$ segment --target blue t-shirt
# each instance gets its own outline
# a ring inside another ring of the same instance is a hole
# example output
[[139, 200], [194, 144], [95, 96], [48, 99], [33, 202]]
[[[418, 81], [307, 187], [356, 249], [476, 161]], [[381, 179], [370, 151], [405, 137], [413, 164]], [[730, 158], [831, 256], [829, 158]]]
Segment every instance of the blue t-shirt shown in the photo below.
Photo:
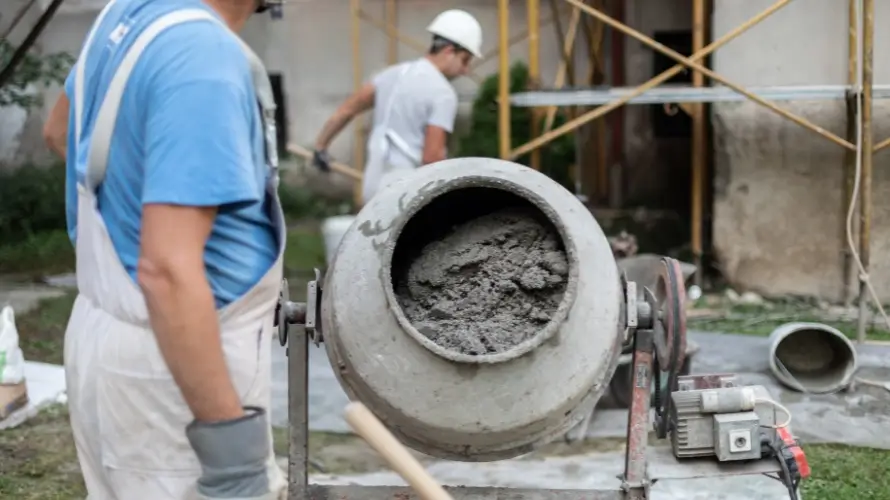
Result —
[[[268, 171], [265, 161], [264, 134], [248, 61], [237, 40], [225, 27], [207, 19], [175, 25], [162, 32], [143, 52], [130, 77], [122, 99], [109, 153], [107, 174], [97, 193], [99, 210], [105, 222], [114, 248], [130, 275], [135, 281], [143, 204], [170, 204], [190, 206], [216, 206], [220, 208], [204, 253], [206, 272], [219, 308], [239, 298], [265, 274], [277, 257], [277, 239], [270, 216], [270, 201], [264, 192]], [[181, 8], [200, 8], [217, 15], [200, 0], [117, 0], [97, 30], [86, 58], [82, 138], [79, 144], [75, 144], [74, 69], [64, 85], [71, 104], [68, 139], [66, 208], [69, 234], [74, 242], [77, 222], [76, 185], [84, 179], [89, 146], [96, 115], [117, 67], [138, 35], [160, 16]]]

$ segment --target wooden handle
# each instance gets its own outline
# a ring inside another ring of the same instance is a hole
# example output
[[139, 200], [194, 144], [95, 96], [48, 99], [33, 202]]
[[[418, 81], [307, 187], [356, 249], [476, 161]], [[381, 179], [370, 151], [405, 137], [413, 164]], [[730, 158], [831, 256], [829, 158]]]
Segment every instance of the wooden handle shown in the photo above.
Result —
[[345, 418], [354, 431], [369, 443], [386, 461], [417, 493], [424, 500], [453, 500], [451, 496], [435, 481], [423, 467], [410, 453], [361, 402], [353, 402], [346, 406]]
[[[331, 162], [330, 164], [331, 170], [342, 175], [344, 175], [356, 181], [361, 182], [363, 178], [363, 173], [339, 162]], [[303, 157], [311, 161], [313, 157], [313, 152], [296, 144], [287, 144], [287, 150], [291, 153]]]

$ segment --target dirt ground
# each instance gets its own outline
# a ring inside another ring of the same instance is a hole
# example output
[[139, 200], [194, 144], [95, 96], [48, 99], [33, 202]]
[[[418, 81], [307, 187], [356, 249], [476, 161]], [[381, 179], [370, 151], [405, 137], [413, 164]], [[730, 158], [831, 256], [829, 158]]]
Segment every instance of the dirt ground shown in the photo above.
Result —
[[[87, 495], [80, 475], [65, 407], [59, 406], [49, 409], [20, 428], [0, 433], [0, 498], [22, 500], [81, 500]], [[813, 445], [805, 447], [814, 476], [803, 484], [803, 496], [808, 500], [867, 499], [890, 499], [890, 487], [885, 480], [887, 468], [890, 463], [890, 451], [838, 446]], [[314, 471], [335, 474], [368, 472], [385, 469], [385, 464], [365, 442], [354, 436], [319, 433], [312, 433], [309, 445]], [[573, 447], [559, 442], [525, 458], [530, 460], [544, 456], [568, 456], [593, 452], [619, 450], [623, 448], [621, 440], [610, 439], [587, 442]], [[284, 463], [286, 448], [286, 431], [280, 429], [276, 431], [275, 448]], [[429, 462], [429, 458], [418, 455], [422, 462]]]

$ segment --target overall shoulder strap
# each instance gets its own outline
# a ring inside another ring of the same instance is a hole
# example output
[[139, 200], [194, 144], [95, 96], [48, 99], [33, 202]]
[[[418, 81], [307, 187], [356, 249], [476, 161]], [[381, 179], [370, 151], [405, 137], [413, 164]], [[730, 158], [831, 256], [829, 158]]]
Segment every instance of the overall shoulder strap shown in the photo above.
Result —
[[203, 9], [183, 9], [165, 15], [157, 19], [140, 34], [128, 51], [112, 79], [97, 116], [92, 136], [87, 166], [86, 187], [93, 192], [104, 179], [107, 168], [108, 155], [122, 97], [129, 78], [141, 55], [152, 41], [165, 30], [173, 26], [187, 22], [202, 20], [220, 21]]
[[[223, 24], [207, 11], [200, 9], [182, 9], [160, 17], [142, 32], [130, 48], [114, 75], [97, 116], [92, 138], [86, 177], [87, 188], [93, 191], [104, 179], [107, 168], [108, 155], [120, 105], [128, 80], [141, 55], [152, 41], [165, 30], [173, 26], [187, 22], [205, 20]], [[264, 66], [258, 57], [240, 37], [232, 33], [241, 46], [250, 64], [257, 99], [262, 112], [266, 142], [267, 159], [271, 168], [276, 170], [278, 163], [274, 114], [276, 108], [271, 85]]]
[[272, 88], [265, 66], [260, 59], [248, 45], [237, 35], [233, 34], [238, 40], [249, 63], [257, 101], [261, 111], [265, 140], [266, 157], [267, 163], [274, 176], [277, 172], [278, 164], [277, 134], [275, 118], [276, 105]]
[[115, 2], [111, 0], [100, 12], [93, 24], [86, 38], [80, 54], [76, 63], [74, 87], [75, 135], [75, 140], [79, 143], [82, 134], [84, 99], [84, 87], [86, 63], [89, 50], [91, 48], [96, 31]]

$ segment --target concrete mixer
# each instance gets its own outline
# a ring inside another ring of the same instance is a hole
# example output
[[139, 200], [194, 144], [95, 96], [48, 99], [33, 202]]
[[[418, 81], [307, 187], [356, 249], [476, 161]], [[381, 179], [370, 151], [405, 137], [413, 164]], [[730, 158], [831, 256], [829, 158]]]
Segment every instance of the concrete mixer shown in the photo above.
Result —
[[[323, 344], [338, 380], [349, 397], [366, 405], [404, 444], [430, 456], [459, 461], [494, 461], [525, 455], [566, 432], [590, 414], [612, 378], [624, 346], [633, 350], [633, 377], [624, 488], [614, 491], [547, 491], [492, 488], [450, 488], [453, 498], [479, 499], [512, 498], [543, 499], [644, 498], [654, 479], [781, 472], [779, 460], [749, 461], [754, 452], [749, 442], [746, 462], [739, 462], [721, 443], [710, 415], [729, 412], [773, 424], [778, 421], [767, 397], [735, 394], [737, 382], [731, 375], [681, 376], [686, 344], [683, 277], [677, 260], [665, 258], [657, 286], [642, 293], [619, 273], [608, 241], [588, 210], [572, 194], [540, 172], [509, 162], [485, 158], [460, 158], [426, 166], [382, 189], [358, 214], [325, 273], [308, 284], [306, 303], [290, 302], [285, 281], [276, 318], [281, 343], [289, 347], [290, 499], [376, 499], [416, 498], [404, 488], [308, 485], [307, 355], [310, 343]], [[678, 426], [703, 434], [674, 441], [673, 451], [646, 447], [650, 429], [649, 402], [655, 386], [655, 435], [665, 439]], [[690, 465], [654, 478], [646, 464], [678, 462]], [[679, 413], [673, 402], [680, 389], [688, 393]], [[778, 442], [779, 431], [769, 431], [770, 442]], [[797, 450], [792, 440], [785, 448]]]

